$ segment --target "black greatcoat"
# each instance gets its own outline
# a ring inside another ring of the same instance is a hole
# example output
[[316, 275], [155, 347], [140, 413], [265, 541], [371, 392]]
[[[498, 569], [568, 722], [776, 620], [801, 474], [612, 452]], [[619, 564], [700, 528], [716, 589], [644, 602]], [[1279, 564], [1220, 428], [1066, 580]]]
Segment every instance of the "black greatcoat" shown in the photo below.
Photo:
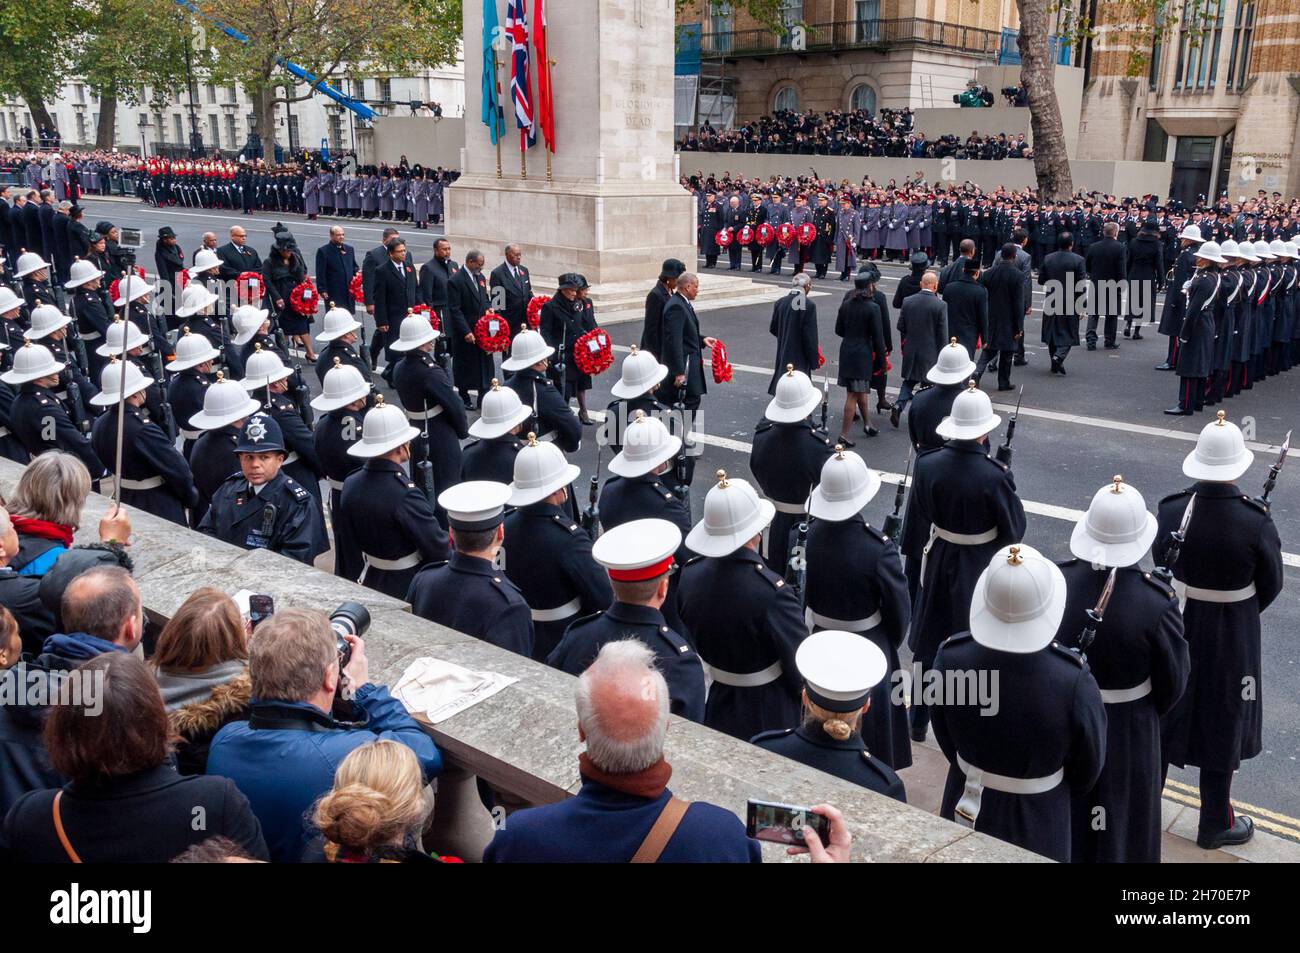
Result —
[[453, 551], [449, 563], [424, 568], [416, 576], [406, 597], [414, 614], [526, 657], [532, 654], [534, 639], [533, 625], [528, 605], [516, 586], [488, 560]]
[[1203, 269], [1194, 274], [1186, 290], [1187, 301], [1181, 329], [1178, 336], [1180, 341], [1176, 361], [1176, 371], [1179, 377], [1204, 378], [1209, 376], [1213, 368], [1214, 331], [1213, 304], [1220, 287], [1220, 276], [1214, 271]]
[[[128, 404], [124, 411], [124, 431], [122, 465], [122, 477], [128, 481], [146, 481], [159, 476], [163, 480], [160, 486], [143, 489], [122, 488], [122, 503], [182, 525], [187, 525], [185, 511], [198, 505], [199, 496], [189, 464], [156, 423], [150, 421], [143, 409]], [[117, 413], [114, 407], [94, 420], [91, 442], [98, 456], [108, 461], [110, 470], [116, 458]]]
[[823, 464], [834, 451], [828, 438], [807, 420], [794, 423], [776, 423], [766, 419], [757, 424], [750, 462], [750, 471], [763, 493], [777, 508], [766, 538], [764, 558], [773, 571], [783, 575], [788, 561], [790, 532], [803, 518], [806, 502], [812, 487], [819, 483]]
[[490, 307], [487, 279], [480, 272], [476, 274], [468, 268], [460, 268], [448, 282], [448, 303], [447, 314], [443, 319], [443, 329], [449, 340], [452, 357], [454, 383], [458, 391], [477, 391], [481, 396], [489, 389], [494, 367], [492, 356], [481, 349], [474, 341], [464, 341], [464, 335], [472, 333], [478, 320]]
[[793, 365], [794, 370], [810, 375], [818, 366], [818, 334], [816, 305], [803, 291], [795, 290], [775, 303], [768, 332], [776, 338], [777, 346], [774, 371], [769, 384], [768, 393], [775, 394], [777, 382], [782, 374], [786, 373], [787, 365]]
[[885, 352], [884, 321], [876, 304], [869, 296], [852, 293], [841, 303], [836, 318], [835, 333], [842, 338], [839, 353], [837, 385], [847, 387], [854, 381], [867, 381], [877, 372], [884, 369], [886, 357]]
[[[900, 316], [897, 324], [903, 355], [900, 371], [902, 380], [922, 381], [937, 361], [939, 349], [947, 343], [948, 310], [946, 302], [936, 294], [925, 291], [921, 291], [905, 300], [900, 310]], [[914, 405], [908, 414], [916, 414]]]
[[959, 343], [964, 346], [969, 354], [974, 355], [978, 352], [980, 343], [988, 339], [988, 291], [969, 276], [964, 273], [949, 282], [942, 295], [947, 307], [948, 338], [956, 337]]
[[1060, 250], [1046, 256], [1039, 271], [1038, 285], [1047, 285], [1051, 282], [1059, 282], [1060, 293], [1047, 295], [1043, 308], [1041, 338], [1043, 344], [1058, 347], [1076, 346], [1080, 344], [1079, 325], [1081, 314], [1076, 306], [1084, 287], [1087, 276], [1084, 259], [1071, 251]]
[[691, 302], [679, 293], [674, 293], [665, 307], [663, 315], [664, 333], [664, 353], [658, 358], [670, 369], [663, 386], [671, 391], [675, 377], [686, 375], [686, 400], [697, 399], [707, 392], [702, 356], [703, 342], [698, 318]]
[[899, 801], [906, 801], [905, 789], [900, 777], [878, 756], [873, 756], [861, 734], [853, 734], [843, 741], [835, 740], [818, 727], [802, 725], [796, 728], [761, 733], [750, 740], [756, 746], [833, 775]]
[[1016, 350], [1017, 336], [1023, 332], [1024, 313], [1026, 304], [1023, 297], [1025, 288], [1024, 276], [1015, 266], [1014, 262], [1001, 260], [982, 275], [980, 281], [988, 293], [988, 331], [984, 346], [1000, 352]]

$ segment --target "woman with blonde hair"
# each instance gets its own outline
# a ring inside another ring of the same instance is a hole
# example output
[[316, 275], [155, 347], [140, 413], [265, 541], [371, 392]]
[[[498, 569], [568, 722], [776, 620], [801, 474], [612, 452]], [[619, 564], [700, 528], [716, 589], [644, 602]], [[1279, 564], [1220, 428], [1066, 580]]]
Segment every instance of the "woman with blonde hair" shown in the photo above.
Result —
[[411, 749], [398, 741], [380, 740], [358, 747], [346, 756], [337, 769], [333, 788], [317, 802], [312, 819], [323, 836], [324, 861], [331, 863], [399, 863], [460, 862], [457, 858], [433, 855], [423, 850], [420, 839], [428, 827], [433, 811], [433, 797], [425, 788], [419, 763]]
[[157, 679], [171, 726], [179, 739], [176, 748], [177, 769], [181, 775], [205, 773], [209, 745], [217, 731], [229, 722], [247, 720], [250, 712], [251, 686], [248, 670], [247, 627], [233, 599], [215, 588], [203, 587], [192, 593], [163, 628], [149, 663]]

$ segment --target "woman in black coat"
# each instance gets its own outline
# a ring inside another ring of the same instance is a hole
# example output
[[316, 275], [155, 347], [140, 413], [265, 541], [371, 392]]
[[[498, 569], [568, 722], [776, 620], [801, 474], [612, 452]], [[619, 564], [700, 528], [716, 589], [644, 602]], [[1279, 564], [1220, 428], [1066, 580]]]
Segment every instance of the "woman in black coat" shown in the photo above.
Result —
[[837, 441], [847, 447], [855, 446], [849, 438], [850, 427], [859, 412], [863, 418], [865, 434], [871, 438], [879, 432], [870, 424], [869, 399], [873, 378], [884, 370], [885, 358], [884, 320], [875, 297], [874, 283], [869, 274], [859, 273], [855, 279], [855, 289], [844, 298], [837, 314], [835, 334], [842, 338], [839, 354], [839, 373], [837, 384], [847, 389], [841, 433]]
[[1164, 251], [1156, 223], [1149, 219], [1142, 225], [1140, 233], [1127, 247], [1127, 273], [1129, 297], [1124, 336], [1140, 340], [1142, 325], [1155, 322], [1155, 295], [1163, 289], [1165, 276]]
[[228, 837], [256, 859], [269, 859], [261, 827], [245, 796], [228, 778], [179, 775], [168, 760], [169, 723], [158, 687], [144, 662], [127, 652], [111, 651], [83, 663], [75, 672], [102, 681], [102, 691], [88, 696], [85, 704], [51, 705], [43, 734], [52, 768], [71, 780], [60, 789], [32, 791], [17, 800], [4, 820], [4, 838], [13, 861], [41, 863], [94, 862], [163, 863], [214, 835]]
[[165, 310], [162, 312], [167, 321], [168, 330], [173, 330], [178, 326], [175, 316], [175, 309], [180, 299], [180, 273], [186, 269], [183, 252], [177, 243], [176, 235], [170, 227], [164, 227], [159, 230], [159, 234], [155, 249], [155, 264], [160, 282], [169, 286], [169, 300], [165, 300]]
[[309, 315], [301, 315], [293, 309], [290, 300], [293, 290], [305, 280], [307, 272], [304, 261], [292, 239], [278, 238], [273, 248], [263, 265], [262, 273], [266, 289], [263, 307], [270, 309], [277, 326], [304, 349], [308, 361], [314, 362], [316, 357], [309, 331], [313, 318]]
[[[562, 359], [565, 365], [562, 392], [566, 401], [576, 396], [578, 403], [580, 420], [585, 424], [591, 423], [586, 406], [586, 396], [592, 385], [592, 378], [579, 370], [575, 360], [575, 344], [578, 338], [597, 327], [594, 317], [594, 309], [590, 301], [580, 296], [579, 291], [587, 285], [584, 278], [576, 274], [561, 275], [558, 291], [543, 307], [540, 316], [539, 330], [546, 342], [556, 348], [563, 348]], [[557, 386], [562, 386], [559, 373], [553, 363], [550, 373]]]

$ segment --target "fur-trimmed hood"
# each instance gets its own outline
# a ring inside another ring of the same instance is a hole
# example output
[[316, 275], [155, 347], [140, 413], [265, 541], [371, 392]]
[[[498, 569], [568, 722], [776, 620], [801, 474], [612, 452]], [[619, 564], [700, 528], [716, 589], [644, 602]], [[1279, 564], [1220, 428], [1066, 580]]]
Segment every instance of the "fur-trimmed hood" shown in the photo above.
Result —
[[251, 698], [251, 682], [247, 669], [230, 680], [215, 687], [206, 699], [190, 703], [167, 713], [172, 729], [183, 738], [194, 738], [215, 732], [232, 716], [248, 709]]

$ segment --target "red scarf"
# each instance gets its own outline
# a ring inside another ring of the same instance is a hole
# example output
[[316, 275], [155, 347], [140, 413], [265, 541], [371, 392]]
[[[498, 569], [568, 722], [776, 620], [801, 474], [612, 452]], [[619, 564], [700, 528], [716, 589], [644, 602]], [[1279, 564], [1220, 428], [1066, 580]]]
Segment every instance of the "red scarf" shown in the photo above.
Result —
[[626, 794], [656, 800], [665, 790], [672, 773], [671, 767], [662, 756], [656, 763], [639, 772], [620, 774], [607, 773], [595, 765], [584, 751], [579, 757], [581, 776]]
[[44, 520], [19, 516], [11, 514], [11, 521], [16, 532], [21, 536], [31, 536], [61, 542], [65, 547], [70, 548], [73, 542], [73, 531], [71, 527]]

